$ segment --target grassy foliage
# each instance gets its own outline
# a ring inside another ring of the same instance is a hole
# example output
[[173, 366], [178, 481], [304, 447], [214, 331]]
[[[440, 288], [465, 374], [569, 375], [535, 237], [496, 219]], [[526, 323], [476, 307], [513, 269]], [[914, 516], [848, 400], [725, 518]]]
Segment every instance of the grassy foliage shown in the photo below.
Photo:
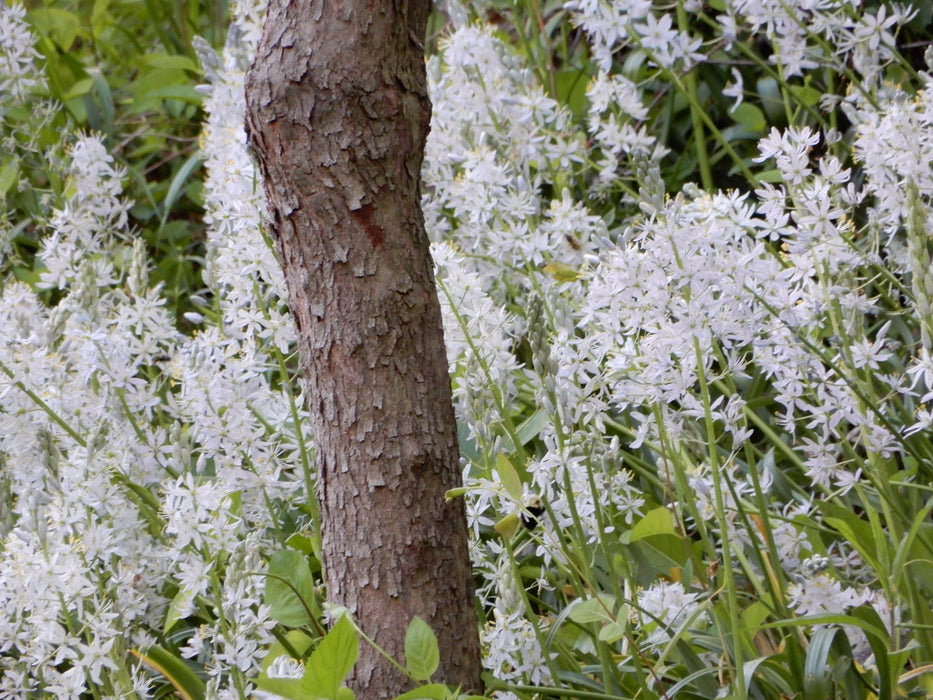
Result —
[[200, 274], [204, 253], [203, 199], [198, 140], [203, 116], [201, 95], [194, 89], [204, 75], [192, 44], [193, 36], [204, 36], [216, 46], [222, 45], [229, 19], [227, 3], [96, 2], [80, 1], [29, 4], [26, 19], [36, 38], [35, 46], [44, 67], [45, 89], [40, 92], [56, 103], [36, 121], [36, 114], [14, 110], [6, 116], [10, 123], [28, 125], [29, 149], [8, 160], [32, 186], [20, 191], [7, 190], [6, 215], [21, 228], [7, 264], [13, 264], [18, 278], [34, 279], [36, 241], [41, 233], [29, 221], [41, 220], [42, 207], [64, 200], [64, 185], [53, 168], [64, 159], [70, 142], [61, 135], [87, 130], [103, 135], [108, 150], [127, 173], [127, 195], [133, 202], [131, 220], [155, 260], [154, 281], [164, 283], [164, 292], [177, 316], [190, 309], [189, 297], [201, 287]]

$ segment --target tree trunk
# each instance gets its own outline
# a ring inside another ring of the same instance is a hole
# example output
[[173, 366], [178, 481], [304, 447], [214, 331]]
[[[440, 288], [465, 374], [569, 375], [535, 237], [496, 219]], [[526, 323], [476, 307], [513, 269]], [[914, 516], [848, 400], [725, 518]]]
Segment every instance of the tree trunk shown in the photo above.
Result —
[[[291, 310], [296, 320], [316, 448], [325, 576], [329, 599], [350, 609], [361, 628], [392, 656], [402, 660], [405, 628], [415, 614], [427, 621], [438, 636], [442, 660], [434, 679], [476, 690], [481, 686], [478, 636], [463, 503], [445, 501], [445, 491], [460, 484], [458, 449], [440, 314], [420, 200], [420, 172], [430, 113], [421, 40], [425, 31], [430, 0], [271, 0], [258, 53], [247, 77], [247, 131], [264, 179], [270, 229], [277, 243], [288, 286]], [[361, 699], [389, 697], [411, 687], [408, 681], [365, 642], [350, 685]]]

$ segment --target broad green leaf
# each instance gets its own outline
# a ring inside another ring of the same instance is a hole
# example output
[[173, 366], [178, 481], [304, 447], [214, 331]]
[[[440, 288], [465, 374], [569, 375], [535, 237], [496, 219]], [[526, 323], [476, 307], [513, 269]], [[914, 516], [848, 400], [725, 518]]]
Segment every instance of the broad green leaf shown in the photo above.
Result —
[[741, 612], [740, 621], [740, 630], [749, 645], [753, 645], [755, 638], [764, 622], [770, 614], [770, 610], [766, 604], [760, 600], [754, 602]]
[[104, 33], [113, 22], [113, 18], [109, 11], [110, 0], [95, 0], [90, 15], [90, 21], [92, 33], [95, 39], [99, 40], [103, 38]]
[[89, 122], [92, 128], [108, 135], [112, 133], [115, 111], [113, 96], [108, 83], [100, 69], [91, 67], [88, 71], [89, 78], [93, 84], [93, 89], [84, 95], [84, 104], [88, 114]]
[[769, 76], [760, 78], [756, 83], [756, 90], [759, 96], [764, 111], [768, 118], [772, 123], [780, 121], [784, 116], [784, 104], [780, 88], [776, 80]]
[[319, 615], [314, 593], [314, 581], [307, 560], [301, 553], [286, 549], [278, 552], [272, 556], [267, 573], [264, 601], [270, 608], [270, 615], [279, 623], [287, 627], [298, 627], [311, 624], [313, 616]]
[[612, 643], [622, 638], [625, 634], [625, 628], [620, 622], [613, 620], [601, 628], [598, 634], [599, 640], [608, 643]]
[[203, 95], [199, 94], [191, 85], [171, 85], [163, 88], [159, 88], [148, 91], [142, 97], [148, 100], [177, 100], [197, 106], [201, 105], [203, 101]]
[[780, 183], [784, 181], [784, 177], [780, 170], [774, 169], [770, 169], [756, 174], [756, 178], [757, 182]]
[[568, 617], [575, 622], [583, 624], [591, 622], [615, 622], [612, 612], [615, 606], [615, 597], [605, 593], [600, 593], [596, 597], [581, 601], [573, 604]]
[[294, 656], [282, 641], [277, 640], [272, 643], [268, 651], [261, 664], [262, 671], [266, 672], [270, 665], [278, 658], [283, 655], [292, 658], [303, 658], [315, 640], [315, 639], [305, 632], [298, 629], [294, 629], [289, 631], [285, 636], [284, 640], [294, 653]]
[[467, 487], [458, 487], [448, 490], [445, 494], [445, 501], [451, 501], [461, 497], [472, 490]]
[[339, 619], [313, 652], [306, 662], [306, 668], [302, 683], [302, 689], [312, 697], [328, 700], [339, 700], [338, 691], [355, 664], [359, 651], [359, 641], [357, 633], [348, 617], [344, 615]]
[[95, 84], [90, 77], [87, 77], [76, 81], [69, 85], [67, 90], [62, 96], [64, 100], [70, 100], [87, 95]]
[[760, 132], [764, 130], [766, 126], [766, 121], [763, 112], [756, 106], [747, 102], [743, 102], [729, 112], [730, 116], [739, 124], [754, 132]]
[[507, 492], [517, 501], [521, 500], [523, 490], [521, 480], [515, 468], [506, 454], [500, 452], [496, 458], [496, 469], [500, 479]]
[[39, 34], [49, 38], [61, 49], [66, 52], [71, 48], [81, 28], [82, 23], [78, 16], [66, 10], [52, 7], [33, 10], [29, 14], [29, 19]]
[[806, 106], [811, 107], [816, 106], [823, 94], [821, 91], [809, 86], [791, 86], [790, 89], [796, 101]]
[[263, 690], [291, 700], [310, 700], [309, 696], [304, 689], [303, 684], [301, 679], [287, 678], [271, 678], [260, 676], [255, 679], [256, 686]]
[[289, 547], [309, 556], [318, 556], [319, 550], [315, 542], [314, 535], [298, 532], [291, 535], [285, 542]]
[[15, 186], [18, 181], [18, 161], [14, 158], [8, 158], [0, 169], [0, 197], [3, 197], [11, 188]]
[[404, 648], [406, 666], [414, 679], [420, 681], [428, 681], [439, 666], [439, 651], [437, 639], [430, 627], [422, 618], [415, 616], [412, 620], [406, 633]]
[[631, 543], [629, 550], [630, 564], [641, 576], [652, 580], [659, 575], [677, 580], [683, 576], [678, 570], [689, 561], [689, 544], [681, 537], [674, 535], [653, 535]]
[[442, 684], [428, 684], [406, 692], [394, 698], [393, 700], [444, 700], [450, 696], [448, 688]]
[[643, 538], [661, 535], [672, 535], [676, 534], [674, 524], [674, 520], [671, 512], [668, 508], [661, 506], [650, 511], [634, 525], [628, 535], [628, 541], [633, 542]]
[[518, 513], [510, 513], [494, 524], [493, 529], [497, 533], [505, 540], [510, 540], [518, 531], [520, 527], [520, 522]]
[[581, 115], [585, 113], [586, 105], [586, 92], [589, 81], [585, 71], [580, 69], [564, 69], [556, 72], [554, 76], [554, 80], [557, 92], [557, 98], [560, 103], [567, 107], [576, 115]]
[[742, 626], [748, 629], [758, 629], [763, 622], [770, 614], [768, 607], [763, 601], [755, 601], [742, 611], [741, 618]]

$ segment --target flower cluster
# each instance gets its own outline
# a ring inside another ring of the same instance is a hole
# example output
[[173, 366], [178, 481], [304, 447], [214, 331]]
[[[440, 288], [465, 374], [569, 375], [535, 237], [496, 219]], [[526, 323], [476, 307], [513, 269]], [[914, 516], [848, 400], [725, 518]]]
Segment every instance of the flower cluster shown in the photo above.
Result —
[[[282, 307], [282, 274], [259, 230], [259, 201], [236, 110], [242, 115], [242, 69], [237, 67], [234, 46], [214, 74], [204, 146], [208, 165], [209, 261], [204, 287], [195, 301], [201, 311], [187, 315], [204, 327], [192, 335], [183, 334], [150, 276], [146, 247], [129, 223], [130, 202], [123, 196], [124, 171], [116, 166], [100, 135], [76, 135], [62, 164], [62, 203], [49, 213], [37, 256], [42, 269], [35, 287], [6, 279], [0, 293], [0, 320], [5, 330], [0, 352], [0, 494], [0, 697], [46, 696], [63, 697], [148, 695], [154, 681], [141, 664], [127, 665], [132, 649], [143, 659], [168, 629], [180, 648], [206, 668], [214, 697], [238, 696], [247, 677], [255, 674], [271, 638], [272, 622], [263, 599], [263, 579], [254, 575], [276, 545], [272, 535], [284, 504], [301, 497], [305, 482], [299, 454], [307, 443], [297, 399], [280, 373], [295, 332]], [[22, 14], [3, 7], [3, 22], [19, 22]]]
[[[893, 32], [912, 16], [898, 7], [854, 11], [852, 3], [807, 4], [728, 3], [717, 24], [721, 46], [731, 46], [743, 32], [774, 42], [772, 58], [788, 77], [826, 66], [858, 71], [871, 96], [853, 94], [840, 101], [857, 135], [849, 152], [837, 130], [805, 124], [763, 132], [746, 167], [769, 168], [769, 174], [743, 188], [708, 192], [690, 184], [669, 196], [658, 173], [669, 153], [654, 131], [642, 86], [615, 61], [628, 50], [643, 50], [654, 67], [670, 76], [704, 59], [691, 30], [647, 3], [573, 2], [566, 5], [588, 37], [597, 67], [586, 90], [587, 106], [576, 122], [543, 97], [527, 102], [536, 88], [517, 58], [476, 25], [459, 25], [444, 40], [429, 72], [436, 117], [425, 165], [427, 219], [434, 243], [459, 414], [470, 436], [466, 474], [471, 529], [485, 544], [472, 548], [483, 597], [497, 612], [485, 638], [497, 677], [529, 683], [549, 669], [544, 657], [538, 670], [523, 667], [522, 630], [502, 610], [503, 578], [500, 517], [524, 508], [504, 471], [518, 470], [524, 490], [544, 499], [547, 515], [509, 550], [521, 567], [541, 567], [526, 585], [545, 601], [560, 599], [564, 573], [576, 560], [583, 587], [593, 586], [573, 547], [591, 547], [599, 569], [603, 550], [645, 554], [624, 544], [648, 521], [693, 533], [740, 575], [762, 580], [775, 557], [790, 582], [776, 593], [800, 616], [816, 611], [809, 594], [829, 584], [851, 596], [822, 596], [819, 612], [837, 612], [865, 603], [875, 606], [890, 631], [901, 617], [887, 586], [868, 589], [860, 545], [841, 537], [828, 544], [819, 537], [824, 508], [872, 486], [867, 472], [916, 449], [904, 440], [930, 426], [928, 411], [905, 424], [902, 409], [929, 400], [930, 350], [922, 343], [915, 355], [899, 319], [904, 314], [930, 338], [923, 311], [930, 305], [928, 226], [930, 212], [928, 87], [915, 99], [874, 82], [894, 56]], [[631, 621], [643, 650], [709, 624], [697, 604], [706, 597], [703, 579], [688, 586], [656, 580], [630, 601], [643, 615]], [[891, 292], [878, 276], [906, 279], [917, 310], [888, 304]], [[620, 190], [612, 230], [594, 215]], [[574, 212], [548, 230], [548, 211]], [[590, 152], [570, 151], [565, 146], [587, 142]], [[865, 640], [849, 635], [863, 657]], [[538, 624], [549, 629], [551, 616], [543, 612]], [[618, 186], [629, 177], [638, 191]], [[840, 47], [830, 55], [824, 39]]]
[[21, 4], [4, 5], [0, 10], [0, 117], [3, 117], [3, 109], [10, 103], [24, 100], [33, 91], [43, 87], [44, 79], [36, 64], [39, 55], [34, 46], [35, 39], [25, 20], [25, 9]]

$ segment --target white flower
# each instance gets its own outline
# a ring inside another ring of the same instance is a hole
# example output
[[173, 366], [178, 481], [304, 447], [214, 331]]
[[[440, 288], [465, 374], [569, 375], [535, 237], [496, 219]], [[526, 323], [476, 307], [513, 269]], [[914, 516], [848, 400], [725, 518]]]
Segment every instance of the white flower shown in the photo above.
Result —
[[26, 10], [22, 4], [0, 5], [0, 116], [2, 116], [2, 102], [23, 100], [31, 91], [45, 88], [44, 78], [36, 65], [40, 55], [34, 48], [36, 38], [32, 33], [25, 19]]
[[531, 623], [522, 616], [521, 611], [507, 615], [494, 608], [492, 622], [483, 630], [482, 641], [487, 650], [483, 660], [484, 667], [492, 672], [497, 679], [508, 681], [518, 681], [533, 685], [543, 686], [551, 682], [551, 676], [544, 653], [541, 648]]
[[279, 656], [270, 664], [266, 670], [268, 678], [287, 678], [300, 679], [304, 673], [304, 665], [299, 661], [294, 659], [285, 654]]
[[83, 136], [76, 141], [71, 150], [70, 181], [70, 196], [63, 209], [54, 212], [51, 223], [53, 234], [44, 239], [38, 256], [48, 269], [42, 272], [40, 287], [62, 288], [72, 283], [81, 273], [81, 269], [94, 271], [94, 285], [107, 286], [115, 281], [112, 263], [98, 256], [112, 245], [116, 239], [124, 237], [130, 203], [121, 197], [124, 170], [113, 166], [113, 158], [105, 149], [101, 136]]
[[634, 624], [641, 629], [648, 630], [649, 634], [645, 641], [645, 645], [655, 645], [663, 643], [678, 634], [682, 626], [700, 627], [706, 615], [699, 612], [702, 604], [700, 593], [688, 593], [680, 582], [654, 582], [647, 590], [638, 591], [636, 605], [632, 613]]
[[730, 111], [735, 111], [742, 102], [744, 98], [744, 83], [742, 74], [737, 68], [733, 67], [731, 71], [733, 82], [725, 87], [722, 91], [723, 95], [734, 99], [735, 101]]

